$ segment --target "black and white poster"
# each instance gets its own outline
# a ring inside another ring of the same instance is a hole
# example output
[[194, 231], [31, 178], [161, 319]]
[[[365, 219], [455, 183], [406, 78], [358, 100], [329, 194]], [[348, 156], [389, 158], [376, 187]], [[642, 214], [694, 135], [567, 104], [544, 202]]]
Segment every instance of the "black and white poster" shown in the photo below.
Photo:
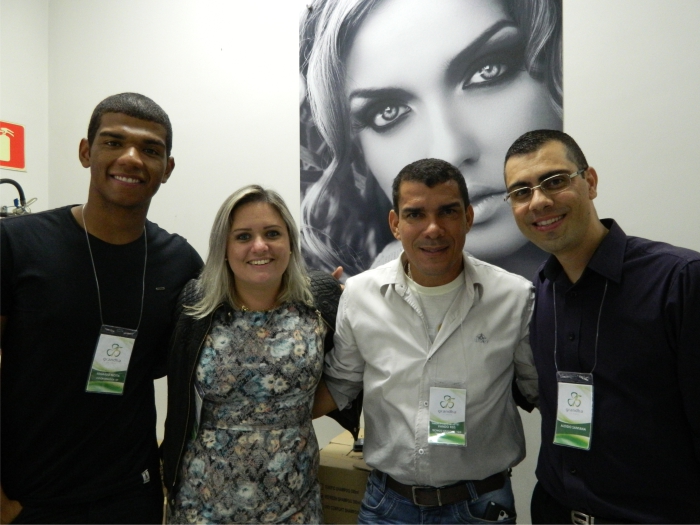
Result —
[[474, 256], [530, 278], [546, 255], [524, 239], [515, 225], [509, 205], [504, 201], [503, 162], [507, 149], [518, 136], [529, 130], [545, 128], [562, 129], [562, 0], [315, 0], [303, 9], [300, 26], [300, 90], [302, 234], [304, 255], [310, 268], [331, 269], [342, 265], [348, 277], [398, 257], [401, 244], [392, 237], [388, 224], [392, 180], [405, 165], [418, 159], [431, 157], [447, 160], [459, 168], [465, 177], [475, 215], [474, 226], [467, 235], [465, 249]]

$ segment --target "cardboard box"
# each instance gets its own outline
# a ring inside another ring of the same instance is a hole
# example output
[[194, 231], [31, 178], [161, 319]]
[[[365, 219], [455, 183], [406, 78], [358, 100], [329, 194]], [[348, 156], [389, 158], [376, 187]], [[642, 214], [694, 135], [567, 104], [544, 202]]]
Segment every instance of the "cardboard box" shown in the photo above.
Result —
[[[319, 479], [321, 490], [324, 518], [324, 522], [328, 524], [355, 524], [365, 489], [368, 476], [371, 469], [364, 462], [362, 452], [352, 452], [353, 440], [352, 435], [347, 431], [332, 439], [330, 443], [320, 451]], [[363, 436], [362, 428], [359, 437]]]

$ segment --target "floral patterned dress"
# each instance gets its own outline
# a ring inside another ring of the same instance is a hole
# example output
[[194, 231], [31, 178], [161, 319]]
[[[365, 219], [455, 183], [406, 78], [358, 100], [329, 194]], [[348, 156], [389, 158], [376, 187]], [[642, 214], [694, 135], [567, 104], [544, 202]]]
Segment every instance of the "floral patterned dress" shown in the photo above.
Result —
[[221, 308], [215, 312], [210, 331], [203, 345], [195, 377], [204, 395], [199, 428], [196, 438], [188, 443], [182, 462], [180, 484], [168, 522], [174, 523], [320, 523], [322, 519], [320, 492], [317, 477], [319, 450], [311, 419], [314, 392], [322, 371], [324, 327], [316, 311], [303, 305], [286, 303], [276, 309], [265, 312], [237, 311]]

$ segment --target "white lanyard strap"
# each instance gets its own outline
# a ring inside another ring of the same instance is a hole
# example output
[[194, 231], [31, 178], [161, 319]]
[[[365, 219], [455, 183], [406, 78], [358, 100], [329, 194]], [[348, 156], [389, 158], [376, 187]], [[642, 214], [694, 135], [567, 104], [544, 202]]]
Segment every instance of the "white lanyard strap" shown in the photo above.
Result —
[[[85, 233], [91, 261], [97, 288], [98, 301], [101, 323], [103, 326], [104, 324], [101, 302], [101, 297], [99, 283], [93, 256], [89, 239], [88, 231], [84, 215], [84, 209], [87, 205], [85, 204], [81, 206], [81, 216]], [[136, 329], [137, 331], [139, 329], [142, 318], [144, 304], [145, 290], [145, 279], [147, 263], [147, 241], [146, 228], [144, 223], [145, 254], [142, 281], [142, 288], [141, 305], [139, 319]]]

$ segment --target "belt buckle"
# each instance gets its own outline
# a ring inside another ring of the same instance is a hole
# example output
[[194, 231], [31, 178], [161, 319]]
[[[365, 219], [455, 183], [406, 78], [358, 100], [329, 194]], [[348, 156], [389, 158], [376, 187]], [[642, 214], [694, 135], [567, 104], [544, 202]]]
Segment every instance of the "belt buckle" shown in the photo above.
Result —
[[435, 490], [437, 495], [438, 506], [442, 506], [440, 494], [440, 489], [431, 487], [423, 486], [411, 486], [412, 495], [413, 499], [413, 503], [418, 506], [432, 506], [434, 505], [422, 504], [417, 501], [416, 494], [416, 489], [421, 490]]
[[595, 524], [595, 518], [582, 512], [573, 510], [572, 509], [571, 514], [572, 524], [579, 525], [591, 525]]

